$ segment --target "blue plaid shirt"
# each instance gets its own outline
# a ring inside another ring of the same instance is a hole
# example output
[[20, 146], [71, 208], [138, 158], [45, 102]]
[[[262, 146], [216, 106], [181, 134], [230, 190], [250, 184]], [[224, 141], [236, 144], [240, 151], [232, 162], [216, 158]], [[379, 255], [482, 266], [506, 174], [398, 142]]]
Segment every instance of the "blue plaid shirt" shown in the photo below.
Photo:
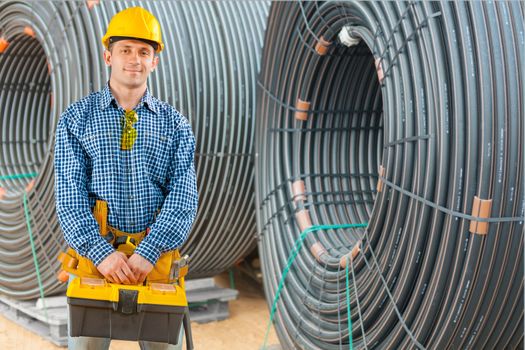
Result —
[[[143, 231], [150, 225], [151, 231], [134, 251], [155, 265], [161, 253], [180, 247], [186, 239], [196, 215], [198, 200], [194, 163], [195, 139], [188, 121], [172, 106], [155, 98], [147, 91], [135, 109], [139, 120], [133, 125], [137, 132], [137, 138], [131, 150], [120, 150], [122, 120], [125, 112], [112, 95], [108, 84], [102, 91], [93, 93], [70, 106], [61, 116], [57, 127], [55, 145], [55, 190], [57, 215], [67, 243], [81, 255], [87, 257], [97, 265], [115, 249], [99, 235], [99, 227], [92, 214], [96, 199], [107, 200], [109, 210], [108, 224], [120, 230], [131, 233]], [[160, 208], [160, 212], [153, 224], [155, 214]]]

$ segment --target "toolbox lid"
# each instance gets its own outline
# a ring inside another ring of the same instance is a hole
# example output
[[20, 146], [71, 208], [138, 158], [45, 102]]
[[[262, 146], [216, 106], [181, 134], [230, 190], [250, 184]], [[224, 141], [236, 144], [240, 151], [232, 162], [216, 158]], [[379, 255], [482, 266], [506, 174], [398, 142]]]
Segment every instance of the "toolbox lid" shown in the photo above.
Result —
[[181, 286], [174, 284], [153, 283], [146, 285], [126, 285], [110, 283], [103, 279], [79, 277], [75, 277], [69, 284], [66, 294], [68, 298], [77, 298], [91, 300], [97, 300], [118, 303], [121, 295], [136, 294], [136, 301], [137, 305], [145, 304], [152, 305], [180, 306], [184, 307], [188, 305], [186, 295], [184, 290]]

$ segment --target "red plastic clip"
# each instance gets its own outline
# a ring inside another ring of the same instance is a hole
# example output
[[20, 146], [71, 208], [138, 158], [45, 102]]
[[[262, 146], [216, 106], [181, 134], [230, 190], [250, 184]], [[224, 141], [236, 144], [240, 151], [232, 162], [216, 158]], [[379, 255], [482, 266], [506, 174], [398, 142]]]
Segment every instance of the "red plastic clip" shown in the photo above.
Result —
[[33, 29], [29, 26], [25, 26], [24, 29], [23, 33], [31, 37], [35, 38], [36, 36], [36, 35]]
[[4, 37], [0, 37], [0, 53], [2, 53], [6, 50], [9, 45], [9, 43]]

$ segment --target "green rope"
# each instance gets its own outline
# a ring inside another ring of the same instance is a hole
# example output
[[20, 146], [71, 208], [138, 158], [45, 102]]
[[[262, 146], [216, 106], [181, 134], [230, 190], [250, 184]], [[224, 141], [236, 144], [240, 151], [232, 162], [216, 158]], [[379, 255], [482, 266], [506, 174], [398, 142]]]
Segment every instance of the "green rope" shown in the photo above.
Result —
[[207, 301], [203, 301], [205, 302], [198, 302], [188, 303], [188, 307], [191, 308], [203, 306], [207, 305], [210, 303]]
[[348, 256], [346, 259], [345, 276], [346, 274], [346, 295], [347, 309], [348, 321], [349, 343], [349, 350], [353, 350], [352, 329], [351, 313], [350, 306], [349, 275], [349, 269], [348, 267], [350, 263], [350, 260]]
[[30, 218], [28, 205], [27, 200], [27, 194], [24, 192], [23, 200], [26, 222], [28, 230], [29, 236], [35, 268], [37, 275], [37, 279], [40, 291], [40, 294], [44, 307], [45, 316], [48, 323], [48, 319], [47, 308], [45, 304], [44, 291], [40, 273], [33, 237], [32, 231], [30, 223]]
[[234, 274], [233, 269], [229, 269], [229, 277], [230, 287], [231, 289], [235, 289], [235, 287]]
[[36, 177], [38, 174], [35, 172], [32, 173], [19, 174], [15, 174], [7, 175], [0, 176], [0, 180], [21, 179], [19, 178], [29, 178]]
[[219, 301], [221, 300], [212, 298], [205, 301], [200, 302], [196, 302], [188, 303], [188, 307], [191, 308], [193, 308], [215, 304], [221, 302]]
[[335, 229], [356, 228], [367, 227], [369, 223], [363, 223], [359, 224], [349, 224], [327, 225], [315, 225], [308, 228], [303, 231], [295, 242], [291, 253], [288, 259], [287, 264], [283, 270], [272, 306], [270, 315], [270, 319], [268, 323], [265, 336], [263, 345], [261, 349], [266, 349], [266, 346], [269, 333], [273, 321], [281, 291], [284, 285], [284, 282], [290, 269], [302, 246], [304, 240], [309, 233], [322, 230]]

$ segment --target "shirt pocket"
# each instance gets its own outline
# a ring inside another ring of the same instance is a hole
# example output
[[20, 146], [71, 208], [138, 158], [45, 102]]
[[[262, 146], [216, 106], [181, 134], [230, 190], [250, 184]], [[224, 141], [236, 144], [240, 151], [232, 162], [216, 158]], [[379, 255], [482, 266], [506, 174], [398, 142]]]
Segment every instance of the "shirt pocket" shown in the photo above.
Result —
[[109, 132], [101, 132], [103, 131], [86, 134], [82, 139], [82, 146], [89, 157], [93, 160], [95, 160], [106, 157], [107, 158], [111, 154], [114, 147], [117, 141], [118, 136], [113, 133]]
[[167, 181], [167, 176], [171, 158], [170, 146], [171, 142], [170, 138], [166, 134], [148, 131], [147, 131], [144, 134], [144, 153], [145, 171], [150, 179], [160, 185], [164, 185]]

